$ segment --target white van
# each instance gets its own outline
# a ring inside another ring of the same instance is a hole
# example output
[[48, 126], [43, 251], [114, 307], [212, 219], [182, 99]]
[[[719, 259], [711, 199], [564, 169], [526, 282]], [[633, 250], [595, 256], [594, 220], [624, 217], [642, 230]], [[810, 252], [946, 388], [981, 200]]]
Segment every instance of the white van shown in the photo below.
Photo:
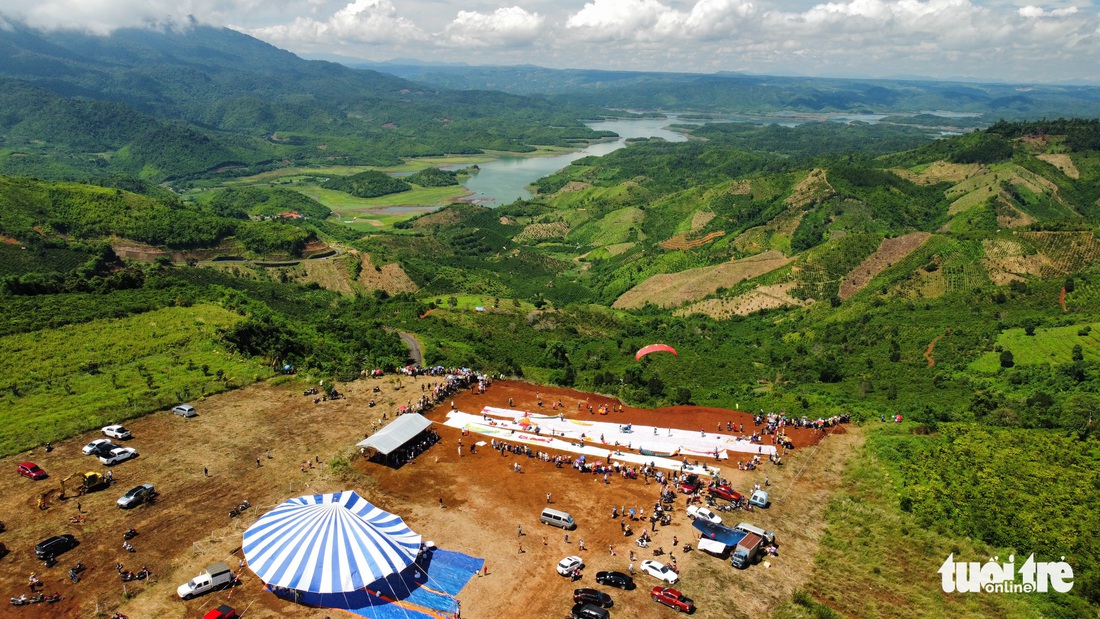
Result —
[[566, 530], [571, 530], [576, 528], [576, 524], [571, 515], [565, 512], [549, 508], [545, 508], [540, 515], [540, 522], [550, 525], [559, 527]]
[[189, 404], [184, 404], [176, 406], [172, 409], [174, 414], [183, 416], [183, 417], [187, 418], [196, 416], [197, 414], [193, 406]]

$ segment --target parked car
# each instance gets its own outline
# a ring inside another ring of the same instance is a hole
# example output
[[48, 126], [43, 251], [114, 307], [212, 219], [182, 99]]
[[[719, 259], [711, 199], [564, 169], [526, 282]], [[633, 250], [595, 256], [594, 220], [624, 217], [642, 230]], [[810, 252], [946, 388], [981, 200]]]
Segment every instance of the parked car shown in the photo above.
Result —
[[46, 478], [47, 476], [46, 472], [33, 462], [26, 461], [20, 463], [17, 467], [17, 472], [21, 475], [37, 481]]
[[675, 589], [658, 586], [651, 589], [651, 596], [654, 601], [670, 607], [680, 612], [692, 613], [695, 609], [694, 601], [685, 596], [679, 591]]
[[209, 566], [188, 582], [181, 585], [177, 588], [177, 593], [180, 598], [187, 600], [214, 590], [235, 586], [238, 582], [236, 576], [225, 562], [220, 562]]
[[132, 433], [122, 425], [110, 425], [102, 428], [102, 432], [105, 436], [118, 439], [128, 439], [132, 437]]
[[116, 447], [110, 451], [107, 455], [103, 455], [99, 456], [100, 462], [105, 465], [113, 465], [133, 458], [138, 456], [136, 449], [131, 447]]
[[127, 509], [138, 505], [147, 501], [156, 494], [154, 486], [150, 484], [143, 484], [130, 490], [117, 500], [117, 504], [120, 508]]
[[624, 573], [615, 571], [601, 571], [596, 574], [595, 579], [597, 583], [626, 590], [634, 588], [634, 582], [632, 577]]
[[79, 543], [73, 535], [69, 534], [51, 537], [39, 543], [35, 546], [35, 553], [37, 558], [41, 560], [51, 557], [55, 557], [77, 546]]
[[109, 442], [98, 445], [88, 454], [97, 457], [108, 456], [112, 450], [119, 448], [120, 446]]
[[641, 571], [669, 584], [676, 584], [679, 579], [679, 575], [668, 566], [659, 562], [652, 560], [643, 560], [640, 567]]
[[85, 455], [100, 455], [100, 451], [104, 449], [111, 449], [117, 447], [107, 438], [102, 438], [93, 440], [82, 448], [82, 453]]
[[174, 414], [183, 416], [184, 417], [193, 417], [197, 415], [197, 414], [193, 406], [189, 404], [176, 405], [172, 410]]
[[238, 619], [239, 615], [234, 608], [223, 604], [208, 611], [203, 617], [203, 619]]
[[567, 556], [558, 563], [556, 568], [558, 573], [563, 576], [568, 576], [576, 569], [580, 569], [584, 567], [583, 560], [577, 556]]
[[596, 605], [607, 609], [613, 605], [613, 601], [609, 595], [596, 589], [586, 588], [582, 588], [574, 590], [573, 597], [574, 602], [579, 603], [584, 603]]
[[705, 507], [701, 507], [694, 505], [692, 505], [687, 508], [686, 512], [689, 518], [693, 519], [700, 518], [715, 524], [722, 524], [722, 518], [709, 509]]
[[709, 494], [712, 496], [733, 502], [741, 501], [745, 497], [727, 485], [721, 485], [709, 489]]
[[592, 604], [579, 603], [574, 605], [571, 611], [571, 617], [574, 619], [609, 619], [610, 613], [605, 609]]
[[686, 494], [691, 494], [699, 490], [702, 484], [697, 474], [689, 474], [680, 482], [679, 489], [680, 492]]

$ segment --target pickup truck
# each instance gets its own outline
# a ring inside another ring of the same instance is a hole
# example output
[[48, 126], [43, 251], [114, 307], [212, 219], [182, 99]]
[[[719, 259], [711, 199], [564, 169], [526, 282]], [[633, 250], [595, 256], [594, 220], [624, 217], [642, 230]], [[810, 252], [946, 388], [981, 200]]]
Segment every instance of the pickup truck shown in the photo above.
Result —
[[176, 591], [179, 597], [186, 600], [220, 588], [231, 587], [236, 581], [236, 577], [225, 562], [220, 562], [209, 566], [188, 582], [179, 586]]

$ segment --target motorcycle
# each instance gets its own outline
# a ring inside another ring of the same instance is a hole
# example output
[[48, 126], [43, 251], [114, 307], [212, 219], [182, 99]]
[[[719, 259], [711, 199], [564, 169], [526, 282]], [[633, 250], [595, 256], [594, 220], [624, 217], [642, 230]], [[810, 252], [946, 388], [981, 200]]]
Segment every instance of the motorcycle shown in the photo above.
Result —
[[63, 596], [56, 593], [46, 597], [44, 601], [49, 604], [57, 603], [63, 600]]
[[11, 597], [10, 600], [11, 605], [17, 606], [26, 605], [30, 603], [25, 595], [22, 595], [18, 597]]
[[229, 513], [231, 519], [238, 516], [251, 506], [250, 502], [246, 499], [243, 503], [236, 507], [232, 508]]
[[45, 599], [45, 595], [41, 593], [32, 596], [27, 600], [32, 604], [42, 603]]
[[128, 541], [124, 541], [123, 548], [129, 552], [133, 553], [137, 551], [134, 548]]
[[661, 556], [665, 554], [663, 547], [659, 547], [653, 550], [653, 555], [656, 556]]
[[131, 528], [123, 534], [124, 540], [128, 540], [132, 539], [138, 535], [138, 533], [135, 528]]
[[318, 393], [318, 389], [314, 387], [304, 390], [303, 395], [306, 396], [315, 395]]
[[76, 515], [69, 518], [70, 523], [75, 524], [81, 524], [85, 522], [86, 518], [84, 515]]
[[636, 540], [636, 545], [641, 548], [647, 548], [648, 546], [648, 541], [644, 538], [640, 538]]
[[135, 573], [135, 572], [128, 570], [123, 570], [120, 574], [120, 578], [122, 582], [128, 582], [147, 579], [149, 575], [148, 570], [143, 570]]

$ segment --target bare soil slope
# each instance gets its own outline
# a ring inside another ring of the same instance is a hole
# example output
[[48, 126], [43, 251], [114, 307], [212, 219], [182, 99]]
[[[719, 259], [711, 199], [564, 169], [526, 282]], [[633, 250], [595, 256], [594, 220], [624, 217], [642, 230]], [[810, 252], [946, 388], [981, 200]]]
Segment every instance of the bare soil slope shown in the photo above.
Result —
[[762, 275], [788, 264], [792, 260], [775, 250], [757, 255], [713, 266], [691, 269], [676, 273], [655, 275], [629, 290], [616, 300], [612, 307], [626, 309], [642, 307], [647, 302], [663, 307], [672, 307], [703, 298], [720, 288]]

